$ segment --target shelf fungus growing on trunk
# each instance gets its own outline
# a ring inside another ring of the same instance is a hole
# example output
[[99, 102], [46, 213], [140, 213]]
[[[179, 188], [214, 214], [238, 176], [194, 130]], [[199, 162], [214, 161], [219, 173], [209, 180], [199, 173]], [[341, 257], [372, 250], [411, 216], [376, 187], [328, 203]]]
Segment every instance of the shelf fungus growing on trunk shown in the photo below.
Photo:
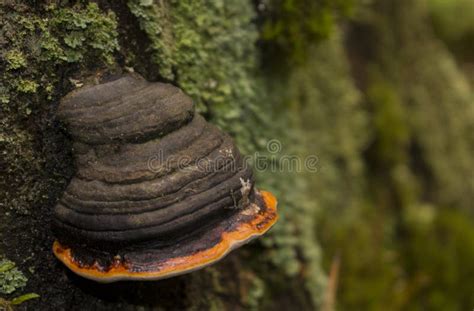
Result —
[[259, 191], [255, 188], [251, 172], [230, 137], [195, 113], [192, 100], [178, 88], [169, 84], [148, 82], [137, 74], [127, 74], [83, 87], [72, 92], [62, 99], [57, 115], [66, 125], [74, 141], [73, 148], [77, 171], [55, 209], [53, 227], [57, 238], [53, 246], [54, 253], [70, 270], [86, 278], [101, 282], [110, 282], [122, 280], [156, 280], [190, 272], [216, 262], [232, 250], [266, 232], [277, 221], [276, 200], [269, 192]]

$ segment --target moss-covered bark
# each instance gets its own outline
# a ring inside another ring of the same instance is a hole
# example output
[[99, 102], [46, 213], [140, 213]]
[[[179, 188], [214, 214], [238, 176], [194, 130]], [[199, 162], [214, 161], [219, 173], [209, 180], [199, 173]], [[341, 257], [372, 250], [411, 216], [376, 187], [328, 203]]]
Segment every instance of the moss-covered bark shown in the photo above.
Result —
[[[136, 70], [151, 80], [167, 81], [179, 86], [194, 98], [201, 113], [234, 136], [245, 154], [264, 151], [267, 141], [274, 138], [285, 140], [286, 135], [278, 136], [278, 126], [272, 126], [271, 101], [267, 100], [265, 78], [258, 70], [259, 51], [256, 46], [258, 31], [254, 22], [256, 12], [252, 3], [237, 1], [129, 1], [125, 3], [75, 1], [46, 4], [26, 4], [19, 1], [10, 1], [2, 4], [3, 39], [1, 49], [3, 73], [2, 80], [2, 144], [5, 157], [5, 174], [2, 180], [1, 255], [14, 261], [29, 280], [27, 286], [5, 297], [10, 299], [21, 293], [36, 292], [41, 298], [27, 303], [36, 309], [78, 308], [110, 309], [152, 306], [167, 309], [274, 308], [278, 306], [299, 306], [306, 309], [321, 301], [323, 273], [319, 268], [317, 243], [314, 239], [313, 210], [299, 205], [295, 199], [304, 193], [304, 186], [295, 189], [294, 194], [287, 192], [287, 186], [298, 181], [298, 176], [289, 177], [284, 184], [275, 175], [260, 176], [261, 187], [275, 191], [280, 198], [283, 219], [266, 241], [255, 243], [230, 256], [220, 264], [192, 274], [157, 283], [127, 283], [108, 285], [94, 284], [71, 274], [53, 258], [50, 249], [53, 238], [49, 226], [52, 209], [74, 171], [70, 153], [70, 139], [55, 118], [55, 112], [59, 99], [70, 90], [81, 85], [90, 74], [97, 70]], [[297, 229], [297, 221], [309, 221], [308, 225]], [[289, 147], [293, 143], [288, 135]]]
[[473, 187], [472, 153], [474, 149], [472, 137], [474, 121], [473, 108], [473, 92], [460, 65], [433, 33], [425, 1], [377, 1], [364, 8], [351, 24], [347, 36], [348, 54], [356, 84], [361, 92], [362, 99], [368, 118], [368, 144], [361, 154], [366, 172], [361, 202], [335, 220], [339, 213], [326, 211], [321, 222], [321, 234], [327, 262], [332, 259], [332, 254], [341, 254], [341, 274], [338, 304], [341, 309], [364, 309], [377, 310], [389, 308], [395, 310], [459, 310], [472, 305], [472, 297], [464, 290], [473, 286], [471, 277], [474, 265], [465, 263], [473, 259], [471, 236], [474, 222], [472, 217]]

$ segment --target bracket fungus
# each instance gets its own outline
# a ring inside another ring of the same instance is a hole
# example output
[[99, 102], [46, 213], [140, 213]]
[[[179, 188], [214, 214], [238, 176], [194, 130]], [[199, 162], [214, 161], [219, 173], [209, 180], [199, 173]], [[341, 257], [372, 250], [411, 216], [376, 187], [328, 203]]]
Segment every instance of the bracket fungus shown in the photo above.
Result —
[[231, 251], [266, 232], [277, 220], [276, 200], [271, 193], [257, 190], [250, 170], [230, 137], [195, 113], [192, 100], [178, 88], [169, 84], [148, 82], [137, 74], [127, 74], [82, 87], [73, 91], [63, 98], [58, 109], [58, 116], [66, 125], [74, 141], [73, 149], [77, 171], [55, 208], [53, 227], [57, 239], [54, 243], [53, 250], [57, 258], [78, 275], [100, 282], [112, 282], [122, 280], [157, 280], [193, 271], [218, 261]]

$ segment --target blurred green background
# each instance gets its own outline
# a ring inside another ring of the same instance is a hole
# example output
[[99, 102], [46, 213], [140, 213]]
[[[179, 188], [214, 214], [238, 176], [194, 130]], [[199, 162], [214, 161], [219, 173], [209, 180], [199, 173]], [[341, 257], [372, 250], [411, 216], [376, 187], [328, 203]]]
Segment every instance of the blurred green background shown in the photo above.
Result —
[[[164, 294], [146, 304], [166, 309], [216, 309], [285, 310], [289, 308], [336, 310], [472, 310], [474, 306], [474, 0], [210, 0], [48, 1], [44, 2], [6, 0], [0, 7], [0, 50], [2, 74], [0, 79], [2, 171], [0, 217], [0, 256], [11, 268], [0, 273], [1, 304], [25, 292], [35, 292], [44, 298], [27, 303], [39, 310], [75, 305], [110, 309], [138, 304], [102, 297], [77, 288], [86, 286], [68, 276], [57, 282], [51, 271], [63, 271], [50, 254], [51, 233], [47, 231], [50, 211], [73, 173], [69, 139], [55, 120], [54, 112], [60, 98], [95, 70], [136, 70], [151, 80], [172, 82], [193, 97], [201, 114], [234, 136], [243, 153], [265, 155], [276, 169], [257, 172], [259, 188], [273, 191], [279, 200], [281, 219], [267, 237], [244, 249], [223, 263], [168, 283]], [[286, 155], [317, 156], [317, 171], [290, 171], [284, 168]], [[278, 153], [267, 151], [267, 142], [278, 139], [282, 147]]]

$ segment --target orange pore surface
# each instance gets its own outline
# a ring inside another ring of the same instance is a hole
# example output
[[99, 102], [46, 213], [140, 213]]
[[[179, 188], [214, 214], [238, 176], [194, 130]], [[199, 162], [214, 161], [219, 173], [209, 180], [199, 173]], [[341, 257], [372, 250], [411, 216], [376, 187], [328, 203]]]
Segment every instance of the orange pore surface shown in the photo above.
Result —
[[105, 270], [96, 263], [90, 266], [81, 265], [73, 258], [71, 249], [62, 245], [56, 240], [53, 245], [53, 251], [57, 258], [67, 266], [71, 270], [77, 274], [90, 279], [100, 282], [112, 282], [122, 280], [156, 280], [190, 272], [204, 267], [221, 259], [232, 250], [236, 248], [255, 237], [263, 234], [272, 227], [278, 218], [276, 209], [277, 201], [272, 193], [265, 191], [259, 191], [266, 205], [262, 212], [255, 213], [253, 218], [249, 221], [240, 223], [231, 231], [223, 232], [219, 243], [207, 249], [195, 253], [180, 257], [174, 257], [167, 259], [154, 270], [150, 271], [131, 271], [124, 262], [117, 260], [109, 267]]

